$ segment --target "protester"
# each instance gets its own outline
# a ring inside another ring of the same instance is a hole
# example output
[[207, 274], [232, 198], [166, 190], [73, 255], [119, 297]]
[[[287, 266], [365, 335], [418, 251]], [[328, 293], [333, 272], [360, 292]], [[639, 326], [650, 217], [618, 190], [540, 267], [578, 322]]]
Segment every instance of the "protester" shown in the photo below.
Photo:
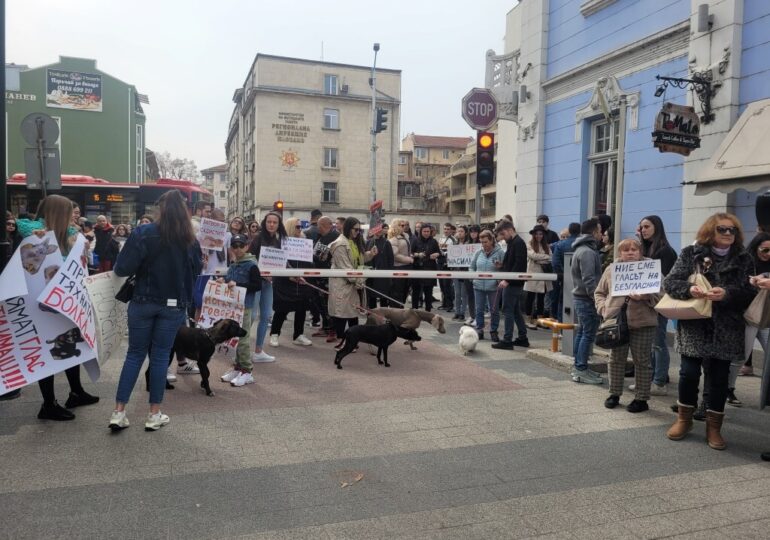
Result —
[[[329, 313], [332, 318], [336, 336], [341, 340], [337, 347], [341, 346], [345, 334], [346, 326], [351, 327], [358, 324], [358, 308], [362, 306], [361, 293], [364, 288], [364, 278], [356, 277], [347, 278], [329, 278]], [[353, 217], [347, 217], [344, 223], [341, 236], [329, 245], [332, 269], [359, 269], [363, 264], [378, 253], [376, 246], [369, 251], [365, 251], [363, 241], [361, 237], [361, 226], [359, 220]]]
[[250, 243], [253, 242], [259, 233], [260, 229], [260, 224], [256, 220], [248, 224], [248, 235]]
[[[681, 355], [678, 410], [678, 419], [667, 432], [668, 439], [681, 440], [692, 428], [693, 416], [697, 403], [698, 389], [702, 365], [705, 373], [703, 400], [705, 404], [706, 435], [708, 444], [712, 449], [723, 450], [726, 446], [721, 431], [727, 394], [730, 362], [744, 360], [745, 326], [743, 314], [756, 293], [749, 280], [753, 265], [750, 255], [743, 249], [743, 230], [738, 218], [729, 213], [717, 213], [708, 218], [698, 231], [695, 244], [684, 248], [664, 283], [665, 292], [675, 299], [706, 298], [712, 302], [712, 317], [707, 319], [678, 320], [676, 349]], [[694, 272], [701, 272], [712, 288], [706, 292], [688, 280]]]
[[103, 272], [110, 271], [117, 257], [119, 251], [119, 247], [117, 243], [113, 238], [114, 228], [108, 221], [105, 215], [99, 215], [94, 229], [94, 233], [96, 241], [94, 251], [99, 260], [98, 271]]
[[[755, 339], [759, 341], [763, 351], [767, 351], [768, 341], [770, 334], [770, 329], [765, 328], [761, 329], [747, 324], [745, 334], [745, 362], [738, 372], [731, 366], [728, 389], [728, 403], [736, 405], [737, 398], [734, 393], [737, 374], [744, 375], [753, 375], [752, 356]], [[761, 232], [756, 235], [748, 246], [747, 251], [753, 260], [752, 283], [755, 287], [760, 280], [770, 277], [770, 233]]]
[[[387, 237], [389, 226], [384, 224], [381, 231], [377, 232], [366, 244], [366, 249], [370, 250], [376, 245], [377, 253], [367, 264], [375, 270], [393, 270], [395, 262], [393, 248]], [[366, 279], [368, 306], [371, 310], [377, 307], [377, 300], [379, 299], [380, 307], [387, 307], [391, 305], [388, 298], [392, 293], [392, 286], [393, 278], [370, 278]], [[404, 306], [394, 304], [393, 307], [400, 308]]]
[[[319, 236], [314, 245], [313, 258], [313, 265], [319, 269], [331, 269], [331, 259], [329, 245], [341, 235], [334, 228], [332, 221], [328, 216], [322, 216], [317, 223]], [[315, 337], [326, 337], [327, 342], [336, 342], [336, 334], [331, 321], [328, 310], [328, 278], [311, 278], [310, 282], [317, 287], [321, 288], [325, 293], [313, 289], [311, 299], [316, 305], [321, 318], [321, 328], [311, 336]]]
[[342, 234], [344, 227], [344, 226], [346, 219], [345, 217], [337, 217], [336, 220], [336, 231], [341, 234]]
[[536, 225], [542, 226], [544, 230], [544, 238], [547, 245], [550, 245], [554, 243], [559, 241], [559, 237], [557, 233], [549, 229], [549, 216], [542, 214], [537, 217], [536, 221]]
[[191, 219], [193, 224], [193, 229], [196, 237], [199, 231], [202, 218], [209, 218], [211, 209], [211, 203], [201, 200], [196, 203], [194, 207], [193, 214]]
[[305, 238], [311, 239], [314, 243], [317, 241], [319, 234], [317, 223], [321, 216], [323, 216], [323, 212], [319, 209], [315, 209], [311, 211], [310, 218], [310, 224], [308, 228], [303, 231]]
[[[47, 231], [53, 231], [61, 254], [66, 259], [77, 240], [78, 230], [72, 224], [73, 205], [69, 199], [58, 195], [49, 195], [41, 201], [38, 207], [35, 220], [25, 219], [20, 219], [16, 221], [21, 237], [25, 238], [34, 234], [41, 236]], [[74, 420], [75, 415], [67, 409], [93, 404], [99, 401], [99, 397], [88, 394], [82, 386], [80, 365], [67, 368], [65, 372], [70, 388], [69, 398], [65, 403], [65, 407], [61, 407], [56, 400], [53, 375], [40, 379], [38, 383], [43, 398], [43, 402], [37, 418], [58, 421]]]
[[[259, 311], [259, 321], [257, 329], [257, 334], [252, 361], [260, 363], [275, 362], [275, 357], [266, 353], [263, 349], [264, 342], [267, 335], [269, 320], [271, 316], [273, 304], [273, 287], [271, 278], [263, 278], [260, 291], [255, 293], [255, 303], [254, 311]], [[287, 235], [280, 214], [271, 211], [266, 214], [261, 223], [259, 233], [250, 244], [249, 251], [259, 260], [261, 249], [265, 247], [277, 249], [282, 249], [282, 241]]]
[[[611, 297], [612, 267], [608, 267], [604, 272], [594, 294], [596, 310], [604, 320], [617, 316], [624, 303], [628, 302], [626, 315], [629, 331], [629, 343], [612, 349], [608, 366], [608, 372], [610, 381], [609, 396], [605, 401], [605, 408], [615, 408], [619, 403], [623, 390], [626, 362], [630, 348], [635, 368], [635, 398], [626, 407], [629, 412], [634, 413], [643, 412], [649, 409], [650, 390], [652, 375], [650, 360], [655, 333], [657, 326], [657, 313], [654, 308], [662, 296], [658, 293], [641, 295], [633, 293], [625, 297]], [[619, 257], [616, 262], [631, 262], [643, 260], [641, 243], [636, 239], [625, 239], [618, 244]]]
[[[273, 315], [270, 333], [270, 346], [278, 347], [282, 327], [289, 313], [293, 313], [293, 343], [297, 345], [308, 346], [312, 345], [312, 341], [303, 334], [306, 315], [309, 305], [310, 290], [303, 277], [275, 277], [273, 281]], [[285, 225], [288, 238], [303, 238], [299, 219], [293, 217], [286, 220]], [[287, 268], [305, 268], [312, 267], [312, 263], [300, 261], [291, 260], [287, 261]]]
[[246, 235], [246, 227], [244, 219], [239, 216], [235, 216], [230, 222], [228, 228], [229, 233], [234, 236], [234, 235], [239, 234]]
[[[490, 339], [494, 342], [498, 342], [499, 311], [498, 304], [499, 295], [496, 281], [488, 279], [473, 280], [473, 285], [475, 297], [476, 317], [476, 328], [479, 338], [484, 340], [484, 316], [485, 308], [488, 303], [491, 317], [490, 324]], [[499, 271], [503, 264], [503, 252], [496, 244], [492, 233], [487, 230], [480, 232], [481, 248], [474, 256], [471, 262], [470, 270], [476, 272], [492, 272]]]
[[[437, 261], [437, 269], [442, 270], [447, 270], [447, 250], [449, 246], [457, 245], [457, 241], [455, 237], [456, 228], [452, 223], [446, 222], [443, 227], [443, 235], [439, 241], [440, 255]], [[443, 278], [438, 280], [442, 298], [440, 308], [447, 311], [454, 311], [454, 287], [450, 278]]]
[[557, 276], [557, 280], [553, 283], [554, 291], [551, 297], [556, 301], [552, 303], [551, 316], [555, 316], [559, 322], [563, 322], [564, 299], [563, 292], [565, 253], [572, 251], [574, 242], [578, 237], [580, 233], [580, 223], [573, 222], [568, 225], [566, 237], [555, 243], [552, 249], [552, 254], [551, 259], [553, 271]]
[[8, 239], [11, 243], [11, 251], [14, 253], [19, 246], [23, 238], [17, 229], [17, 221], [10, 212], [7, 212], [6, 223], [6, 232]]
[[[522, 312], [521, 306], [524, 283], [520, 280], [512, 280], [504, 279], [499, 282], [498, 287], [502, 292], [504, 323], [504, 333], [502, 341], [493, 344], [492, 348], [498, 349], [511, 350], [516, 346], [529, 347], [527, 329]], [[512, 222], [503, 219], [497, 227], [496, 232], [503, 235], [506, 243], [506, 249], [501, 270], [505, 272], [527, 272], [528, 260], [527, 246], [522, 238], [518, 235]], [[514, 322], [517, 328], [517, 338], [513, 340]]]
[[[408, 226], [408, 222], [400, 219], [394, 219], [391, 223], [388, 235], [388, 240], [391, 245], [394, 256], [394, 262], [393, 266], [394, 270], [405, 271], [412, 269], [413, 265], [414, 259], [411, 255], [411, 241], [408, 235], [404, 230], [404, 226]], [[402, 278], [400, 279], [394, 279], [392, 283], [391, 296], [401, 304], [405, 304], [408, 292], [410, 279]]]
[[[765, 264], [760, 267], [755, 267], [755, 271], [758, 275], [752, 275], [750, 279], [751, 284], [761, 290], [764, 289], [770, 289], [770, 275], [766, 272], [761, 273], [757, 272], [762, 268], [767, 268], [767, 264]], [[762, 235], [766, 235], [759, 245], [766, 244], [768, 249], [770, 249], [770, 234], [761, 231], [758, 236]], [[770, 461], [770, 451], [764, 451], [760, 456], [763, 461]], [[765, 377], [763, 377], [761, 393], [766, 389], [767, 381]], [[770, 256], [770, 251], [764, 253], [764, 255]], [[767, 346], [767, 338], [765, 338], [765, 349]], [[753, 341], [752, 339], [751, 347], [753, 348]], [[767, 263], [767, 261], [763, 261], [763, 263]], [[761, 405], [765, 405], [768, 403], [764, 403]], [[768, 369], [766, 366], [764, 369]], [[748, 345], [748, 340], [746, 342]]]
[[[543, 273], [551, 270], [551, 252], [546, 237], [547, 229], [541, 225], [536, 225], [530, 232], [531, 239], [527, 246], [527, 257], [528, 261], [526, 271], [528, 273]], [[523, 289], [527, 294], [525, 302], [525, 310], [529, 317], [527, 328], [537, 329], [537, 319], [545, 314], [545, 296], [552, 288], [551, 281], [541, 281], [529, 280], [524, 284]]]
[[155, 222], [154, 221], [153, 217], [147, 214], [143, 215], [142, 215], [139, 221], [139, 225], [142, 225], [147, 224]]
[[601, 229], [597, 219], [593, 218], [582, 222], [581, 227], [581, 236], [576, 239], [573, 245], [574, 253], [572, 260], [571, 274], [574, 286], [572, 292], [577, 325], [575, 330], [574, 349], [574, 366], [571, 373], [573, 382], [591, 384], [603, 384], [602, 376], [588, 368], [588, 362], [594, 340], [600, 321], [594, 302], [594, 294], [601, 276], [601, 261], [599, 251], [599, 245], [601, 238]]
[[72, 218], [72, 225], [78, 228], [80, 225], [81, 209], [78, 203], [72, 202], [73, 209]]
[[602, 260], [602, 271], [606, 270], [614, 261], [614, 229], [611, 227], [604, 231], [603, 230], [602, 239], [602, 245], [600, 249]]
[[194, 276], [202, 270], [202, 255], [188, 215], [185, 199], [178, 190], [170, 190], [160, 197], [158, 204], [160, 214], [157, 223], [140, 226], [132, 233], [118, 257], [114, 271], [117, 276], [136, 275], [136, 280], [133, 295], [128, 307], [128, 348], [118, 384], [115, 408], [108, 425], [114, 431], [129, 427], [125, 409], [145, 358], [150, 355], [150, 410], [145, 423], [145, 430], [153, 431], [169, 423], [169, 417], [160, 410], [166, 383], [166, 370], [177, 330], [184, 324], [188, 306], [192, 304]]
[[[412, 240], [411, 246], [411, 250], [414, 261], [413, 265], [416, 270], [426, 270], [433, 271], [437, 270], [437, 260], [440, 255], [440, 249], [438, 243], [432, 236], [432, 226], [429, 224], [423, 224], [419, 230], [419, 235]], [[420, 305], [422, 299], [424, 298], [425, 311], [431, 312], [433, 305], [433, 296], [432, 292], [436, 282], [436, 278], [422, 278], [412, 280], [412, 308], [417, 309]]]
[[569, 238], [571, 235], [568, 227], [563, 229], [562, 229], [559, 234], [559, 239], [562, 240]]
[[118, 250], [122, 249], [123, 246], [128, 238], [130, 234], [127, 224], [120, 224], [115, 227], [115, 231], [113, 234], [113, 238], [118, 244]]
[[254, 254], [248, 253], [249, 239], [245, 234], [235, 233], [230, 240], [230, 248], [235, 256], [235, 261], [227, 269], [226, 277], [217, 279], [218, 283], [227, 283], [229, 289], [236, 286], [246, 288], [246, 296], [244, 300], [244, 312], [241, 327], [247, 331], [246, 335], [240, 338], [236, 347], [235, 365], [231, 369], [220, 377], [223, 382], [229, 382], [231, 386], [238, 387], [254, 383], [252, 356], [250, 344], [251, 336], [252, 316], [254, 312], [256, 295], [261, 289], [263, 283]]
[[[465, 321], [466, 308], [470, 317], [475, 317], [475, 300], [473, 291], [472, 280], [462, 279], [453, 279], [455, 304], [455, 314], [452, 320]], [[470, 244], [468, 226], [461, 225], [456, 228], [456, 239], [458, 245]], [[469, 267], [455, 267], [450, 270], [459, 271], [467, 271]]]
[[[660, 260], [662, 276], [666, 277], [672, 269], [677, 257], [676, 251], [671, 247], [667, 239], [663, 222], [659, 216], [651, 215], [643, 218], [639, 225], [639, 233], [642, 244], [642, 253], [644, 257], [655, 260]], [[670, 357], [667, 340], [667, 333], [668, 319], [658, 313], [658, 323], [651, 358], [651, 364], [653, 371], [653, 379], [651, 389], [651, 394], [660, 396], [667, 395], [667, 385], [669, 381], [669, 375]]]
[[409, 220], [402, 220], [402, 231], [406, 236], [409, 242], [411, 243], [411, 239], [415, 236], [414, 235], [410, 227], [410, 223]]

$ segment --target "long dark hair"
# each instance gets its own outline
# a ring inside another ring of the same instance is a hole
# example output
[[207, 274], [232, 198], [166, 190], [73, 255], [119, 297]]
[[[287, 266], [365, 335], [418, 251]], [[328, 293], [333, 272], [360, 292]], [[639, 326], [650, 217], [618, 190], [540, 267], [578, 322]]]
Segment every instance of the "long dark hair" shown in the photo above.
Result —
[[457, 243], [464, 244], [470, 243], [470, 235], [468, 226], [464, 225], [461, 225], [457, 227], [458, 230], [462, 229], [465, 233], [463, 241], [459, 241], [459, 238]]
[[184, 198], [179, 190], [169, 190], [158, 199], [159, 216], [157, 223], [162, 243], [172, 247], [176, 245], [188, 247], [195, 243], [195, 235]]
[[639, 222], [646, 220], [652, 223], [654, 230], [653, 237], [649, 240], [645, 240], [644, 238], [640, 238], [642, 246], [642, 255], [650, 258], [662, 249], [671, 246], [667, 239], [663, 223], [660, 217], [656, 215], [650, 215], [643, 218]]
[[[269, 246], [273, 244], [277, 241], [279, 246], [282, 239], [288, 236], [281, 215], [276, 212], [270, 211], [263, 218], [260, 225], [260, 230], [257, 237], [261, 245]], [[266, 226], [266, 221], [269, 216], [275, 216], [278, 220], [278, 227], [276, 233], [276, 238], [271, 237]]]
[[352, 230], [357, 224], [360, 228], [360, 222], [357, 218], [353, 217], [347, 217], [344, 222], [343, 227], [343, 236], [349, 240], [353, 240], [358, 248], [362, 255], [364, 251], [364, 243], [362, 239], [362, 233], [359, 229], [359, 233], [354, 240], [351, 237]]
[[756, 265], [760, 263], [766, 264], [758, 259], [757, 252], [758, 248], [763, 242], [770, 241], [770, 233], [760, 232], [752, 239], [747, 248], [747, 250], [751, 256], [754, 263]]

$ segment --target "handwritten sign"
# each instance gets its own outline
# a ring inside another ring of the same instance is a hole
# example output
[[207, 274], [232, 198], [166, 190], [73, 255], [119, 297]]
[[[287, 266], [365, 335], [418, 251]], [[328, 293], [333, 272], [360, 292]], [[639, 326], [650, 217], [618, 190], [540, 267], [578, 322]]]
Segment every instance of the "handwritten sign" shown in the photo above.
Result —
[[262, 247], [260, 250], [260, 256], [258, 262], [258, 266], [260, 270], [281, 269], [286, 268], [288, 258], [287, 257], [287, 252], [281, 249], [266, 247]]
[[115, 299], [115, 295], [122, 285], [126, 278], [116, 277], [112, 271], [85, 277], [84, 283], [93, 307], [96, 325], [98, 359], [100, 364], [104, 364], [117, 350], [127, 328], [127, 304]]
[[644, 260], [640, 261], [614, 263], [611, 272], [611, 297], [626, 296], [633, 294], [647, 294], [660, 292], [662, 280], [661, 264], [661, 260]]
[[[242, 325], [244, 316], [246, 289], [242, 287], [229, 288], [225, 283], [220, 284], [211, 279], [206, 285], [203, 296], [203, 301], [198, 323], [201, 328], [210, 328], [216, 322], [222, 319], [233, 319]], [[216, 352], [231, 360], [235, 360], [235, 349], [238, 343], [238, 338], [234, 338], [217, 346]]]
[[469, 244], [447, 245], [447, 266], [450, 268], [469, 267], [475, 253], [481, 249], [481, 244], [478, 243], [474, 244]]
[[313, 243], [311, 239], [303, 238], [287, 237], [282, 244], [283, 248], [287, 255], [288, 260], [313, 262]]
[[227, 223], [206, 218], [202, 218], [198, 236], [200, 247], [205, 249], [222, 250], [225, 244], [227, 228]]

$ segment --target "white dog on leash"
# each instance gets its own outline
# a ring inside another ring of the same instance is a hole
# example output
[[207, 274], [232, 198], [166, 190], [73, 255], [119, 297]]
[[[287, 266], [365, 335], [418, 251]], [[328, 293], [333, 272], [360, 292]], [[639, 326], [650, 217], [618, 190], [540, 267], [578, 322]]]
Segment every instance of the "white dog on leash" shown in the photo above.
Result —
[[474, 351], [479, 340], [479, 337], [476, 329], [470, 326], [464, 325], [459, 329], [459, 346], [465, 356], [469, 352]]

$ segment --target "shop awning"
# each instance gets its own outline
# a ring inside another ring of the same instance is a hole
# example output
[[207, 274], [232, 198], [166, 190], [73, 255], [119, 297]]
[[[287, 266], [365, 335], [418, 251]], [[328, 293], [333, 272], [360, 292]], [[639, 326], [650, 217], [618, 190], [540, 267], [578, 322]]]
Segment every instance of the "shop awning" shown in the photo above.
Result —
[[695, 195], [702, 195], [715, 191], [729, 193], [739, 189], [754, 192], [770, 189], [770, 98], [749, 104], [703, 170], [700, 178], [691, 181], [696, 185]]

